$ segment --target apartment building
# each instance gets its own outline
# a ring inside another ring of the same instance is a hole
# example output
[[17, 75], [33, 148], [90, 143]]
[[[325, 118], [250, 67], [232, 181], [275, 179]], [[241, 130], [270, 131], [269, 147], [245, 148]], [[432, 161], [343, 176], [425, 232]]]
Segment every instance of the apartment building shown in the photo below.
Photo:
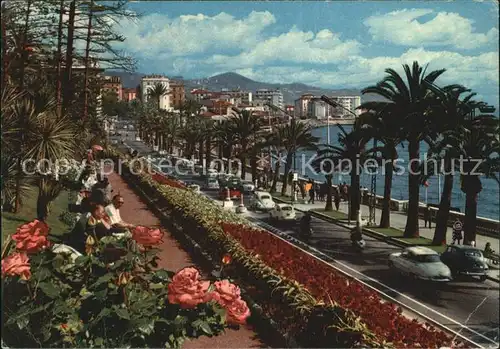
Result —
[[294, 102], [294, 116], [302, 118], [306, 118], [308, 117], [309, 105], [310, 104], [312, 99], [315, 98], [314, 95], [310, 94], [304, 94]]
[[260, 89], [256, 91], [256, 96], [255, 94], [256, 99], [262, 100], [266, 100], [271, 104], [283, 109], [284, 105], [283, 93], [278, 89], [274, 90], [266, 89]]
[[182, 82], [176, 81], [171, 81], [170, 85], [171, 97], [171, 103], [174, 109], [180, 109], [180, 107], [184, 104], [186, 99], [185, 96], [185, 90], [184, 85]]
[[241, 104], [249, 105], [253, 102], [253, 97], [252, 92], [247, 91], [235, 90], [222, 89], [221, 91], [224, 95], [225, 94], [229, 95], [237, 100], [241, 100]]
[[160, 99], [160, 109], [171, 111], [174, 109], [171, 104], [170, 85], [170, 81], [168, 77], [161, 75], [153, 74], [155, 75], [150, 75], [144, 76], [141, 80], [142, 102], [145, 103], [150, 99], [149, 91], [153, 89], [156, 84], [161, 84], [166, 87], [167, 92]]
[[103, 78], [103, 82], [101, 90], [104, 93], [116, 93], [119, 102], [123, 99], [121, 78], [117, 76], [104, 76]]
[[331, 99], [343, 107], [334, 108], [333, 111], [334, 116], [339, 117], [352, 117], [353, 115], [346, 110], [349, 110], [359, 116], [360, 111], [355, 109], [361, 105], [361, 96], [332, 96]]
[[136, 88], [123, 88], [122, 91], [122, 96], [124, 101], [130, 102], [136, 99], [137, 99], [137, 92]]

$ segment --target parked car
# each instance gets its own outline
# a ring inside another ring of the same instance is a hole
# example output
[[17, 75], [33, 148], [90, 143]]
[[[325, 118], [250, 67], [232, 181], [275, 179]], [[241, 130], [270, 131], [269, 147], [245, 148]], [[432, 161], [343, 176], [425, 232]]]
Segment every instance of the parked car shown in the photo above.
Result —
[[288, 204], [276, 204], [274, 208], [270, 211], [270, 216], [272, 219], [283, 220], [295, 220], [296, 218], [296, 213], [293, 206]]
[[218, 180], [214, 178], [208, 178], [206, 182], [206, 188], [212, 190], [219, 190], [220, 188], [220, 186]]
[[200, 187], [200, 186], [196, 184], [192, 184], [188, 186], [188, 190], [189, 189], [197, 193], [200, 193], [201, 192]]
[[240, 188], [236, 187], [224, 187], [220, 189], [219, 194], [219, 199], [224, 200], [227, 198], [227, 190], [229, 189], [230, 194], [229, 195], [231, 199], [240, 199], [241, 197], [241, 192]]
[[216, 169], [210, 168], [207, 172], [207, 176], [208, 178], [212, 178], [216, 179], [218, 177], [218, 173]]
[[244, 192], [248, 192], [246, 193], [253, 192], [255, 189], [255, 185], [250, 181], [243, 181], [241, 184]]
[[408, 247], [401, 252], [393, 253], [389, 256], [389, 267], [393, 268], [406, 275], [418, 280], [425, 280], [441, 282], [447, 282], [452, 280], [452, 276], [451, 271], [448, 266], [441, 261], [439, 254], [435, 251], [429, 248], [421, 246], [415, 246], [413, 247]]
[[256, 191], [252, 196], [250, 200], [250, 208], [257, 210], [268, 211], [266, 210], [271, 210], [275, 207], [275, 203], [272, 198], [271, 194], [267, 192], [261, 191]]
[[447, 247], [446, 251], [441, 256], [441, 261], [449, 267], [453, 275], [476, 276], [482, 281], [487, 279], [488, 266], [481, 250], [472, 246], [464, 245], [452, 245]]

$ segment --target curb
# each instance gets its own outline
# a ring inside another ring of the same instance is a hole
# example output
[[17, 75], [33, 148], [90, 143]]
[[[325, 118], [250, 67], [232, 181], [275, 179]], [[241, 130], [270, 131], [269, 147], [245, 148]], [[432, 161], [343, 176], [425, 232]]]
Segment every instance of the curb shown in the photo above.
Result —
[[[377, 232], [368, 228], [363, 227], [363, 234], [364, 234], [373, 238], [395, 246], [404, 248], [414, 246], [418, 246], [414, 244], [409, 244], [387, 236]], [[339, 220], [311, 210], [303, 210], [295, 208], [296, 211], [303, 212], [310, 211], [311, 215], [317, 218], [337, 225], [343, 227], [347, 229], [352, 229], [348, 225], [341, 223]], [[495, 282], [500, 283], [500, 278], [497, 278], [487, 275], [487, 279]], [[273, 197], [273, 200], [284, 203], [288, 203], [287, 201], [277, 198]]]

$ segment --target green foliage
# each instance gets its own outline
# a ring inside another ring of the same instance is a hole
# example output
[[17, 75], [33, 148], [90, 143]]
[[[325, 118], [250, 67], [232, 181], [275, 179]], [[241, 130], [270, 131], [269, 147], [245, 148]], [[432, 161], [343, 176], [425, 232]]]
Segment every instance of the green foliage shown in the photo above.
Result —
[[9, 277], [5, 279], [2, 296], [4, 300], [3, 335], [6, 344], [12, 347], [168, 347], [179, 348], [185, 339], [203, 335], [212, 336], [221, 333], [225, 326], [225, 312], [213, 302], [198, 305], [195, 309], [181, 309], [179, 305], [169, 304], [167, 299], [168, 285], [171, 281], [172, 273], [162, 269], [153, 271], [150, 267], [155, 263], [155, 250], [140, 254], [135, 243], [127, 239], [103, 238], [93, 248], [92, 253], [73, 259], [67, 255], [54, 253], [46, 250], [30, 257], [32, 275], [28, 282]]

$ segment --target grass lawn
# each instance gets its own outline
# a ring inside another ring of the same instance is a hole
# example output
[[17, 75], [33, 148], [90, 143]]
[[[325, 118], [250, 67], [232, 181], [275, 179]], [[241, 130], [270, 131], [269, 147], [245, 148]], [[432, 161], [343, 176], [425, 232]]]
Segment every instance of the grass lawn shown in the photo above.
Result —
[[442, 246], [440, 245], [436, 246], [432, 245], [432, 240], [423, 237], [413, 238], [403, 238], [403, 231], [393, 228], [370, 228], [373, 230], [384, 235], [394, 238], [403, 242], [415, 245], [425, 246], [430, 248], [436, 251], [436, 252], [441, 253], [446, 249], [446, 246]]
[[334, 210], [332, 211], [326, 211], [323, 209], [313, 209], [312, 211], [323, 214], [332, 218], [337, 219], [346, 219], [348, 218], [347, 214], [344, 213], [339, 211]]
[[[2, 247], [7, 237], [8, 236], [15, 233], [17, 227], [36, 218], [36, 211], [37, 189], [33, 188], [24, 200], [24, 202], [20, 210], [17, 214], [6, 212], [2, 212]], [[67, 231], [68, 227], [64, 223], [59, 220], [59, 215], [63, 212], [68, 210], [68, 191], [63, 191], [52, 203], [47, 223], [51, 229], [51, 234], [60, 235]]]

